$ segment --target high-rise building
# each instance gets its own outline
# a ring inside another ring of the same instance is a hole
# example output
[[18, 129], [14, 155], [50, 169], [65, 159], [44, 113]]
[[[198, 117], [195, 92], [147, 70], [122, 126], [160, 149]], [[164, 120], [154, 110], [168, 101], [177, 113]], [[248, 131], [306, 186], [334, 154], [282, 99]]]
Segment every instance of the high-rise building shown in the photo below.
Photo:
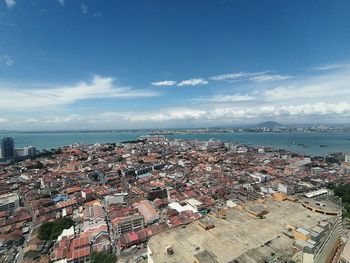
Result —
[[350, 163], [350, 152], [349, 154], [345, 154], [345, 161], [346, 163]]
[[18, 208], [19, 206], [19, 198], [18, 194], [14, 193], [9, 193], [0, 196], [0, 211], [12, 211]]
[[28, 156], [32, 157], [36, 155], [36, 148], [32, 146], [28, 146], [30, 147], [25, 147], [27, 156]]
[[10, 137], [2, 137], [0, 141], [0, 153], [1, 151], [0, 158], [2, 158], [8, 160], [8, 159], [12, 159], [16, 156], [15, 155], [14, 138]]
[[30, 147], [16, 148], [15, 151], [15, 157], [17, 158], [30, 157], [34, 157], [36, 154], [36, 148], [32, 146], [28, 146]]

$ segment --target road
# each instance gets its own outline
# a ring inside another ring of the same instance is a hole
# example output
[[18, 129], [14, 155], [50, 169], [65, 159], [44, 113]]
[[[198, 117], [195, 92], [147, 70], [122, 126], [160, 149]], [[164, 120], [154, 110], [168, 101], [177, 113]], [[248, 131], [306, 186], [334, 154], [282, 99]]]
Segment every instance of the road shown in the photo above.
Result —
[[24, 241], [23, 245], [18, 248], [18, 252], [15, 259], [15, 263], [23, 263], [24, 261], [23, 256], [24, 258], [24, 248], [25, 248], [27, 244], [27, 241], [31, 240], [30, 239], [30, 237], [32, 233], [33, 228], [33, 224], [32, 223], [28, 226], [30, 227], [30, 232], [28, 234], [24, 235]]

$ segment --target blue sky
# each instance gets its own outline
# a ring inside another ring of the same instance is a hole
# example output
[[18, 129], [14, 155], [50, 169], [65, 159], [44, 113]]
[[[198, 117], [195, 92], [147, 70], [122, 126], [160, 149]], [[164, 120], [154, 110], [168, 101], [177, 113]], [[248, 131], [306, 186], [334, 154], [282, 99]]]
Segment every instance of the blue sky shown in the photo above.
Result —
[[205, 127], [254, 123], [274, 119], [283, 123], [342, 123], [350, 121], [350, 1], [292, 1], [200, 0], [118, 1], [78, 0], [0, 0], [0, 129], [38, 130], [43, 129], [74, 129], [196, 127]]

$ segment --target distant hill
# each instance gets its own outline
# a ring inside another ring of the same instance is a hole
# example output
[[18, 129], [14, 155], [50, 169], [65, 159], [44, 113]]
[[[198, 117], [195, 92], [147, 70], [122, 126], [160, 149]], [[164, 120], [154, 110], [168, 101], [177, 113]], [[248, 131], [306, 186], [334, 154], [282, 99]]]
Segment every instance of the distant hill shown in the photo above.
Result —
[[255, 125], [252, 127], [259, 128], [257, 127], [261, 128], [265, 128], [264, 127], [268, 129], [274, 129], [278, 126], [279, 127], [285, 127], [287, 126], [280, 123], [273, 121], [265, 121], [267, 122], [263, 122]]

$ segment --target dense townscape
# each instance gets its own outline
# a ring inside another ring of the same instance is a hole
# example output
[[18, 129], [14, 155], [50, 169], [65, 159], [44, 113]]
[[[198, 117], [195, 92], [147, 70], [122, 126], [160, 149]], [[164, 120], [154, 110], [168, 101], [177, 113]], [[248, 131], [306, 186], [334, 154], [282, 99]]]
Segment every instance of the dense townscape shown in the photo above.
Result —
[[123, 0], [0, 0], [0, 263], [350, 263], [350, 0], [320, 1], [270, 0]]
[[350, 262], [350, 234], [348, 236], [350, 203], [349, 187], [350, 183], [350, 155], [337, 158], [310, 157], [265, 147], [255, 148], [237, 144], [217, 141], [199, 141], [169, 140], [159, 136], [150, 136], [134, 141], [90, 145], [76, 144], [14, 162], [0, 164], [0, 262], [155, 262]]

